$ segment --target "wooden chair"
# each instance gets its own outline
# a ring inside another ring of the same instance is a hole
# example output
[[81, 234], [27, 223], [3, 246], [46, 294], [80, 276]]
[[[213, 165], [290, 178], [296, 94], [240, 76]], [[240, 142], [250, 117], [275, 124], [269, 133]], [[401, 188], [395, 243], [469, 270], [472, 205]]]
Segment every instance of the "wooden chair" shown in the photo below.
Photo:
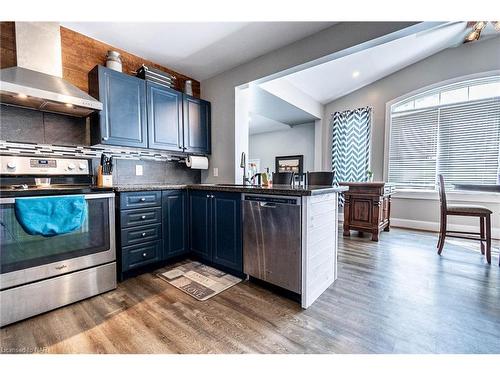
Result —
[[[442, 175], [438, 175], [439, 181], [440, 213], [440, 232], [437, 246], [438, 250], [438, 254], [441, 254], [445, 241], [446, 236], [456, 238], [479, 240], [481, 244], [481, 253], [485, 255], [485, 242], [486, 244], [486, 256], [487, 262], [491, 264], [491, 217], [492, 211], [485, 207], [473, 205], [448, 205], [447, 203], [444, 179]], [[480, 222], [480, 233], [473, 232], [453, 231], [447, 230], [447, 216], [461, 216], [478, 217]]]
[[334, 172], [307, 172], [307, 185], [311, 185], [332, 186], [334, 181]]
[[273, 173], [272, 177], [272, 181], [273, 185], [292, 185], [293, 178], [294, 174], [293, 172], [279, 172], [277, 173]]

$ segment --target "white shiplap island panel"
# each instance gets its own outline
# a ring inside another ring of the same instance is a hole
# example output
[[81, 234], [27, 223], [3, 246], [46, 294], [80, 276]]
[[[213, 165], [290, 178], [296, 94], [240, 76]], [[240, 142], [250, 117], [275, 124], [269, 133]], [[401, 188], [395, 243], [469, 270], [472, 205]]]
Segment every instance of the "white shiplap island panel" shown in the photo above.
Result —
[[338, 217], [338, 193], [331, 193], [327, 194], [307, 196], [302, 197], [302, 282], [301, 305], [303, 308], [307, 308], [334, 282], [337, 277], [337, 253], [338, 233], [337, 229]]

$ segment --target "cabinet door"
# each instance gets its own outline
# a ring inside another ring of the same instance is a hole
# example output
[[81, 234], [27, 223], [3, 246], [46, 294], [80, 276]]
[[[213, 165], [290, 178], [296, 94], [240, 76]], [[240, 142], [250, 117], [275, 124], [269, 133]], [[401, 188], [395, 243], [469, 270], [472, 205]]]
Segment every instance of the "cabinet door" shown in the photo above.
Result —
[[182, 93], [148, 81], [146, 85], [147, 91], [148, 119], [148, 132], [149, 148], [160, 149], [174, 151], [183, 151], [182, 114]]
[[196, 98], [190, 96], [184, 95], [183, 104], [184, 126], [184, 151], [192, 153], [210, 154], [211, 137], [210, 133], [211, 129], [211, 118], [210, 103], [206, 101]]
[[242, 257], [242, 244], [241, 221], [241, 195], [236, 193], [227, 193], [213, 192], [212, 205], [213, 223], [212, 230], [213, 236], [212, 261], [217, 264], [227, 267], [239, 272], [243, 272]]
[[186, 191], [177, 190], [179, 191], [163, 191], [162, 201], [163, 217], [163, 231], [164, 253], [165, 258], [181, 255], [188, 252], [187, 239], [187, 216], [186, 205], [187, 207]]
[[100, 133], [100, 139], [98, 143], [122, 146], [147, 147], [147, 125], [145, 84], [144, 80], [100, 66], [98, 66], [97, 78], [98, 80], [98, 96], [103, 105], [103, 110], [99, 113], [98, 117]]
[[206, 260], [211, 261], [212, 257], [210, 239], [211, 241], [211, 202], [210, 193], [205, 191], [191, 191], [189, 194], [189, 226], [190, 250], [201, 258]]

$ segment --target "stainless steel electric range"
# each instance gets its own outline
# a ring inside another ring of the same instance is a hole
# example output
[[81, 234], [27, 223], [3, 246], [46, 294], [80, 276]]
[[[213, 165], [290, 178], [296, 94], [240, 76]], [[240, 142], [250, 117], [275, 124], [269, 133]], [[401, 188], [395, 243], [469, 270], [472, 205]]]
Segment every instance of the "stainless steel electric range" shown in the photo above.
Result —
[[[0, 156], [0, 327], [116, 288], [116, 264], [114, 194], [111, 188], [99, 188], [94, 186], [91, 161], [84, 159], [47, 158], [27, 156]], [[29, 234], [25, 232], [16, 217], [15, 209], [16, 199], [21, 198], [52, 197], [59, 198], [76, 194], [83, 195], [87, 205], [86, 216], [81, 227], [71, 232], [50, 237]]]

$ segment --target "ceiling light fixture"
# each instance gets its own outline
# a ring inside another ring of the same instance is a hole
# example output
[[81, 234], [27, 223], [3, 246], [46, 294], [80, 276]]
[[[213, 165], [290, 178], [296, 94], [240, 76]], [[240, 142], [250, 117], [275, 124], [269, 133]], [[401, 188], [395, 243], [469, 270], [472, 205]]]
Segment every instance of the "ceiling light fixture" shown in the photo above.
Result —
[[355, 78], [359, 76], [360, 74], [360, 72], [359, 71], [355, 71], [352, 73], [352, 77]]
[[500, 21], [471, 21], [467, 23], [467, 28], [468, 28], [472, 27], [472, 29], [466, 36], [464, 40], [464, 43], [466, 43], [479, 40], [481, 33], [489, 23], [491, 23], [496, 31], [500, 33]]
[[28, 97], [27, 95], [23, 94], [18, 94], [17, 97], [21, 99], [27, 99]]
[[69, 103], [65, 103], [65, 106], [71, 108], [73, 108], [73, 105]]

